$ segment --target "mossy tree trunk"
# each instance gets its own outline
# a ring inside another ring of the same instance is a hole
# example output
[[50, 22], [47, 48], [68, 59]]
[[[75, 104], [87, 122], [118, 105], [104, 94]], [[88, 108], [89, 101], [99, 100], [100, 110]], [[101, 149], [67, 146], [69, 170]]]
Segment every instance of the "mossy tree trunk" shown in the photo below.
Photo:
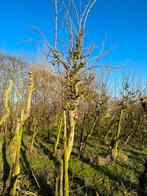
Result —
[[37, 121], [38, 120], [34, 119], [34, 126], [32, 135], [30, 148], [29, 151], [30, 155], [32, 152], [34, 143], [36, 135], [37, 135], [38, 131], [37, 125]]
[[69, 196], [69, 184], [68, 179], [69, 181], [68, 176], [68, 166], [69, 152], [69, 148], [67, 146], [67, 133], [66, 118], [66, 113], [64, 110], [64, 194], [65, 196]]
[[68, 144], [68, 148], [67, 159], [69, 160], [73, 147], [74, 141], [75, 127], [76, 121], [75, 123], [75, 118], [76, 110], [69, 110], [69, 133]]
[[80, 159], [84, 153], [84, 151], [85, 151], [88, 140], [90, 139], [93, 133], [97, 123], [98, 119], [98, 118], [94, 119], [93, 120], [92, 125], [90, 131], [91, 132], [88, 132], [86, 136], [84, 138], [82, 142], [82, 145], [80, 149], [80, 155], [79, 153]]
[[63, 189], [63, 176], [64, 172], [63, 163], [63, 159], [60, 157], [58, 157], [58, 164], [59, 162], [58, 169], [58, 173], [56, 178], [55, 193], [56, 196], [63, 196], [64, 195], [63, 192], [64, 194]]
[[6, 122], [7, 119], [10, 115], [10, 111], [8, 103], [9, 97], [10, 91], [11, 93], [12, 85], [12, 81], [10, 81], [8, 86], [5, 92], [4, 99], [4, 104], [5, 110], [6, 110], [4, 115], [1, 117], [0, 118], [0, 125], [1, 125]]
[[82, 153], [84, 145], [83, 140], [85, 130], [85, 126], [86, 116], [85, 114], [83, 120], [82, 124], [80, 136], [79, 143], [79, 158], [81, 158]]
[[57, 149], [59, 142], [62, 128], [63, 122], [63, 114], [62, 114], [58, 122], [58, 130], [57, 137], [53, 151], [55, 157]]
[[118, 144], [120, 135], [122, 122], [124, 111], [124, 109], [121, 109], [121, 110], [118, 122], [117, 127], [116, 136], [114, 140], [114, 143], [112, 149], [112, 154], [111, 155], [113, 160], [116, 160], [118, 152]]
[[21, 147], [22, 137], [22, 133], [24, 124], [28, 118], [30, 114], [31, 102], [33, 89], [34, 87], [34, 82], [32, 72], [29, 72], [29, 77], [30, 81], [28, 89], [28, 97], [26, 109], [25, 112], [23, 109], [21, 112], [21, 116], [17, 123], [17, 125], [14, 137], [12, 139], [9, 145], [13, 146], [14, 150], [13, 154], [11, 155], [12, 157], [11, 167], [8, 179], [6, 185], [6, 186], [3, 192], [2, 196], [6, 195], [7, 194], [12, 195], [10, 196], [15, 196], [16, 194], [17, 179], [20, 173], [20, 167], [19, 163]]
[[22, 110], [21, 116], [21, 120], [18, 124], [17, 131], [17, 135], [16, 139], [17, 141], [16, 150], [17, 148], [16, 153], [14, 163], [12, 163], [12, 168], [10, 180], [10, 189], [11, 187], [10, 195], [15, 196], [16, 194], [17, 179], [20, 173], [20, 165], [19, 161], [21, 146], [22, 138], [23, 124], [24, 126], [23, 117], [24, 114]]

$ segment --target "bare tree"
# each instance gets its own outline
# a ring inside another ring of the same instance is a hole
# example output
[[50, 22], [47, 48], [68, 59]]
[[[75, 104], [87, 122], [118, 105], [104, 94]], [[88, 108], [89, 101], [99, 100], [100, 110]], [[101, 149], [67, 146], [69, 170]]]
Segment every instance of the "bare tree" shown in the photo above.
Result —
[[85, 95], [85, 86], [92, 81], [94, 77], [91, 71], [88, 73], [87, 65], [88, 67], [88, 61], [91, 54], [94, 48], [92, 45], [90, 48], [84, 49], [84, 41], [86, 24], [88, 16], [93, 6], [96, 2], [96, 0], [88, 1], [84, 10], [82, 14], [78, 12], [78, 9], [74, 1], [75, 0], [70, 0], [66, 4], [63, 0], [63, 6], [65, 10], [65, 23], [67, 27], [68, 37], [67, 43], [64, 51], [60, 52], [60, 47], [58, 48], [58, 17], [59, 19], [58, 10], [58, 2], [59, 1], [55, 0], [55, 26], [54, 47], [52, 47], [51, 42], [47, 41], [44, 35], [40, 30], [36, 29], [43, 36], [43, 40], [46, 44], [48, 48], [48, 55], [50, 62], [64, 68], [63, 75], [63, 80], [65, 91], [64, 97], [66, 101], [64, 108], [65, 112], [64, 113], [64, 131], [66, 128], [66, 119], [68, 119], [69, 134], [67, 135], [65, 130], [64, 132], [64, 137], [67, 142], [64, 142], [65, 147], [64, 148], [64, 165], [66, 165], [65, 172], [64, 171], [65, 196], [69, 195], [68, 184], [68, 163], [73, 148], [75, 131], [76, 119], [75, 117], [77, 112], [80, 98]]

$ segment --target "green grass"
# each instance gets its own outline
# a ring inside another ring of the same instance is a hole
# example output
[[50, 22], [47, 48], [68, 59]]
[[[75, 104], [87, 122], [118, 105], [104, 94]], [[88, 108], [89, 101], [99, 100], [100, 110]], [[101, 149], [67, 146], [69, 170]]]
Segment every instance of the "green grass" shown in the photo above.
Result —
[[[109, 155], [107, 146], [103, 144], [102, 138], [91, 137], [88, 142], [83, 156], [80, 160], [78, 157], [78, 143], [75, 143], [74, 153], [71, 158], [69, 165], [70, 189], [70, 195], [96, 195], [96, 190], [100, 195], [109, 196], [124, 196], [122, 195], [131, 196], [135, 196], [136, 194], [139, 174], [143, 171], [143, 164], [145, 159], [147, 155], [147, 147], [142, 148], [126, 145], [128, 146], [123, 147], [119, 154], [120, 158], [115, 162], [111, 161]], [[51, 131], [49, 141], [47, 135], [47, 130], [41, 130], [36, 137], [32, 154], [29, 154], [28, 151], [31, 141], [31, 132], [29, 131], [24, 132], [22, 145], [21, 156], [20, 163], [21, 161], [21, 174], [19, 180], [17, 191], [18, 195], [32, 195], [34, 194], [39, 196], [48, 195], [54, 195], [55, 185], [55, 177], [58, 172], [56, 168], [57, 164], [57, 160], [53, 157], [53, 148], [57, 132], [55, 127]], [[4, 169], [4, 165], [6, 165], [3, 154], [4, 152], [4, 135], [6, 139], [6, 145], [9, 141], [9, 135], [0, 134], [0, 181], [4, 180], [3, 179]], [[63, 147], [62, 140], [60, 142], [58, 149], [59, 156]], [[0, 194], [2, 190], [2, 184], [0, 184]]]

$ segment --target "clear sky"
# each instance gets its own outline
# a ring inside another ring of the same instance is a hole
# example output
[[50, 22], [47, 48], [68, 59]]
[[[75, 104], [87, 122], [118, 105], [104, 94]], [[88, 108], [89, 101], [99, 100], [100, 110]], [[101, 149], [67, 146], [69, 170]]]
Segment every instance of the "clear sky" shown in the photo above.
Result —
[[[114, 64], [120, 64], [126, 62], [127, 59], [129, 63], [129, 70], [139, 72], [145, 82], [147, 82], [147, 0], [98, 0], [94, 7], [89, 16], [88, 22], [87, 26], [88, 40], [99, 43], [99, 41], [105, 37], [106, 33], [108, 37], [106, 44], [106, 49], [117, 44], [117, 46], [105, 59], [105, 61]], [[33, 44], [24, 44], [19, 41], [31, 38], [36, 38], [34, 33], [31, 30], [31, 26], [33, 25], [37, 26], [42, 29], [49, 38], [52, 36], [53, 20], [53, 4], [50, 2], [53, 0], [0, 0], [0, 49], [5, 50], [11, 53], [18, 53], [23, 51], [27, 53], [33, 52], [35, 48]], [[77, 4], [80, 0], [76, 0]]]

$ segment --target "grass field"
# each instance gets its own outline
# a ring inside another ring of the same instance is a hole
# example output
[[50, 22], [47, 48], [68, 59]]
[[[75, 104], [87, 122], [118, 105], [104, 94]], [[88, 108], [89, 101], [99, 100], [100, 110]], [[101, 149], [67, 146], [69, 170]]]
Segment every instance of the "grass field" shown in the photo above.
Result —
[[[128, 146], [123, 147], [119, 152], [118, 158], [114, 163], [110, 158], [108, 148], [103, 142], [103, 138], [92, 137], [88, 142], [83, 156], [79, 160], [78, 151], [78, 143], [75, 144], [69, 166], [70, 188], [70, 195], [82, 196], [83, 195], [92, 196], [97, 194], [107, 196], [111, 195], [118, 196], [136, 196], [139, 188], [138, 183], [138, 178], [144, 168], [143, 166], [145, 159], [147, 156], [147, 146], [143, 145], [139, 147], [134, 145]], [[56, 138], [56, 129], [52, 129], [50, 136], [50, 139], [48, 139], [47, 134], [47, 130], [40, 131], [36, 137], [32, 154], [29, 154], [28, 151], [31, 139], [31, 132], [28, 131], [24, 133], [22, 144], [21, 155], [21, 175], [20, 173], [17, 189], [17, 195], [33, 195], [43, 196], [55, 195], [55, 177], [57, 173], [56, 164], [58, 164], [58, 160], [55, 159], [53, 155], [53, 148]], [[8, 135], [0, 134], [0, 194], [5, 182], [8, 177], [10, 166], [9, 162], [9, 158], [10, 154], [5, 152], [10, 139]], [[63, 147], [63, 141], [60, 141], [58, 152], [60, 154]]]

